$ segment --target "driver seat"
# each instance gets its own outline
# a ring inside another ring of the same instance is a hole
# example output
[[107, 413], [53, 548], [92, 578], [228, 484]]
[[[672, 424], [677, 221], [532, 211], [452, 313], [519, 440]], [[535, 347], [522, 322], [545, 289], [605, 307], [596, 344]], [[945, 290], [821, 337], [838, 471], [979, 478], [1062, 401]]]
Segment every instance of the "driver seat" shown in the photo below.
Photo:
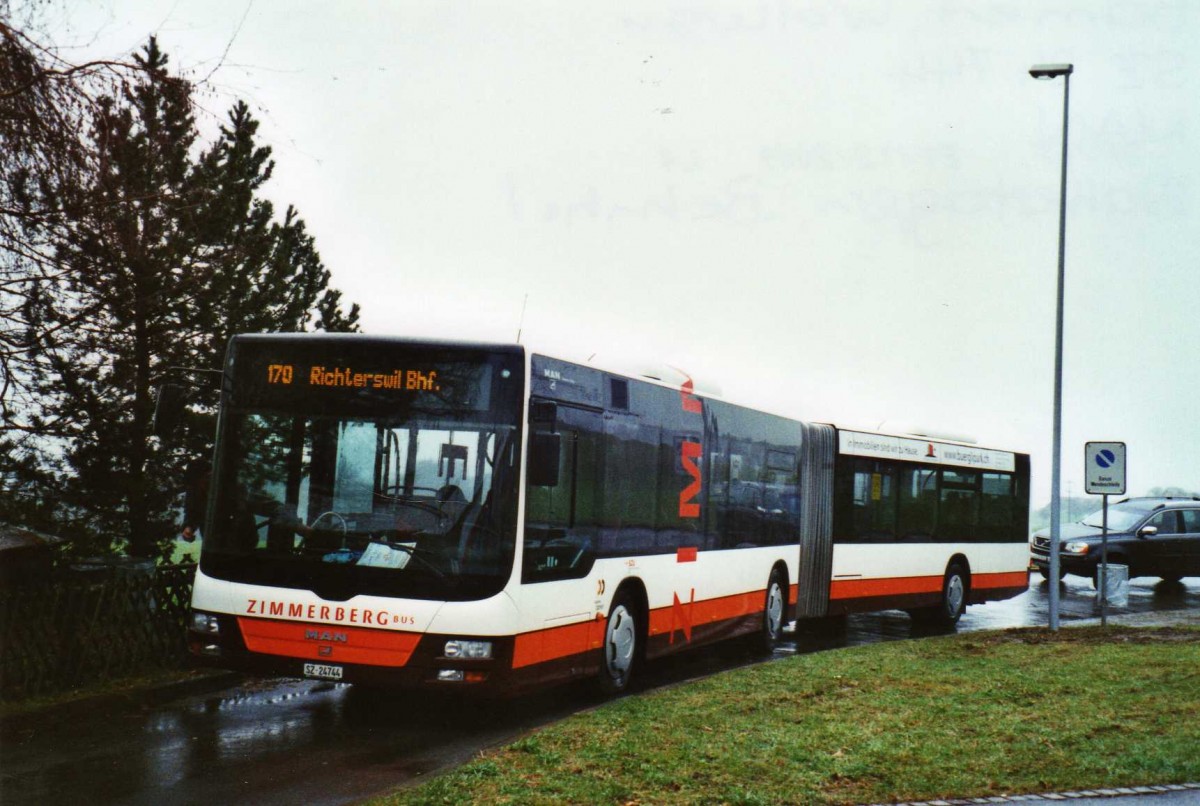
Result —
[[491, 497], [490, 490], [481, 505], [477, 506], [468, 503], [464, 512], [459, 536], [458, 549], [456, 555], [460, 562], [466, 562], [468, 555], [473, 550], [476, 555], [482, 554], [478, 545], [472, 546], [478, 540], [472, 540], [476, 525], [486, 512], [487, 516], [485, 523], [490, 519]]

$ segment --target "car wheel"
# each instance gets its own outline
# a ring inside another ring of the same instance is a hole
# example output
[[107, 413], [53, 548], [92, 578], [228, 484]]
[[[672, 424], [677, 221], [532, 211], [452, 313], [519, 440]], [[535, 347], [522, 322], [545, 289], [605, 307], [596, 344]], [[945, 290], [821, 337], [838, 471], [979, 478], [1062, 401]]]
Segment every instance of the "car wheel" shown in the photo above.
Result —
[[770, 654], [779, 643], [784, 624], [786, 607], [786, 597], [784, 577], [778, 568], [771, 570], [767, 588], [761, 629], [756, 638], [755, 649], [764, 654]]
[[[1050, 576], [1050, 572], [1048, 568], [1043, 569], [1039, 567], [1038, 571], [1044, 580], [1049, 580]], [[1059, 573], [1060, 582], [1068, 574], [1067, 570], [1060, 566]]]
[[637, 607], [632, 597], [626, 592], [620, 592], [613, 601], [606, 624], [603, 648], [603, 660], [599, 683], [601, 690], [607, 694], [618, 694], [627, 689], [639, 663], [642, 640]]

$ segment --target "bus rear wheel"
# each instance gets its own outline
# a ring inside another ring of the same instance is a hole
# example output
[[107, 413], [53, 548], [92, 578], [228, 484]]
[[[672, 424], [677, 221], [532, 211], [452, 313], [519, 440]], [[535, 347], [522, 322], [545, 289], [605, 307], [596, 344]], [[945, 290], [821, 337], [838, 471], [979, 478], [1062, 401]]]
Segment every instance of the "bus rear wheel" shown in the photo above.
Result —
[[940, 604], [933, 607], [909, 612], [915, 621], [947, 628], [955, 626], [965, 610], [969, 588], [969, 577], [964, 568], [956, 562], [949, 566], [944, 577]]
[[619, 592], [612, 603], [606, 624], [603, 648], [603, 658], [599, 684], [602, 691], [607, 694], [617, 694], [627, 690], [639, 663], [642, 641], [637, 606], [633, 597], [626, 592]]
[[755, 639], [754, 647], [756, 651], [766, 654], [772, 653], [780, 641], [785, 619], [786, 602], [785, 581], [784, 576], [779, 568], [774, 568], [770, 575], [765, 596], [765, 602], [761, 628]]

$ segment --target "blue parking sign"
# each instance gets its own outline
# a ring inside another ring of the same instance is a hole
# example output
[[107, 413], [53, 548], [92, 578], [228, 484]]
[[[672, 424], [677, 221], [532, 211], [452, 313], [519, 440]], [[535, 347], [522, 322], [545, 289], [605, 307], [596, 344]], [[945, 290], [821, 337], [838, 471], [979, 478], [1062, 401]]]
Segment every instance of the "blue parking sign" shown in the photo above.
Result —
[[1124, 494], [1126, 489], [1126, 445], [1122, 442], [1087, 442], [1085, 446], [1085, 484], [1087, 494], [1114, 495]]

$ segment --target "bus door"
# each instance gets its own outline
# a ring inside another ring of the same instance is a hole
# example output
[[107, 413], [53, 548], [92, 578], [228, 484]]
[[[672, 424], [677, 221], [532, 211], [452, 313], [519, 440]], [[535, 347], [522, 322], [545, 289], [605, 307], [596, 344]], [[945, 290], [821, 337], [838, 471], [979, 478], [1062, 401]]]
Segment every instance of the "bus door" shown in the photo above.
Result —
[[602, 516], [604, 471], [603, 418], [599, 410], [547, 401], [545, 410], [553, 410], [553, 417], [532, 425], [531, 440], [538, 440], [536, 432], [552, 434], [551, 444], [557, 443], [557, 473], [528, 473], [521, 580], [525, 599], [542, 620], [542, 635], [554, 643], [552, 654], [557, 657], [586, 652], [591, 641], [588, 630], [557, 629], [595, 618], [595, 585], [589, 580], [599, 549], [599, 524]]
[[801, 495], [800, 518], [800, 569], [797, 580], [799, 588], [796, 612], [796, 618], [819, 617], [827, 615], [832, 567], [833, 476], [836, 445], [836, 428], [827, 425], [804, 424], [800, 479]]
[[[602, 449], [603, 422], [599, 412], [558, 403], [552, 426], [558, 448], [557, 473], [538, 479], [531, 478], [527, 491], [525, 526], [525, 547], [522, 582], [532, 583], [583, 578], [590, 572], [596, 556], [599, 524], [603, 500], [604, 456]], [[535, 429], [544, 429], [547, 425], [536, 425]]]

